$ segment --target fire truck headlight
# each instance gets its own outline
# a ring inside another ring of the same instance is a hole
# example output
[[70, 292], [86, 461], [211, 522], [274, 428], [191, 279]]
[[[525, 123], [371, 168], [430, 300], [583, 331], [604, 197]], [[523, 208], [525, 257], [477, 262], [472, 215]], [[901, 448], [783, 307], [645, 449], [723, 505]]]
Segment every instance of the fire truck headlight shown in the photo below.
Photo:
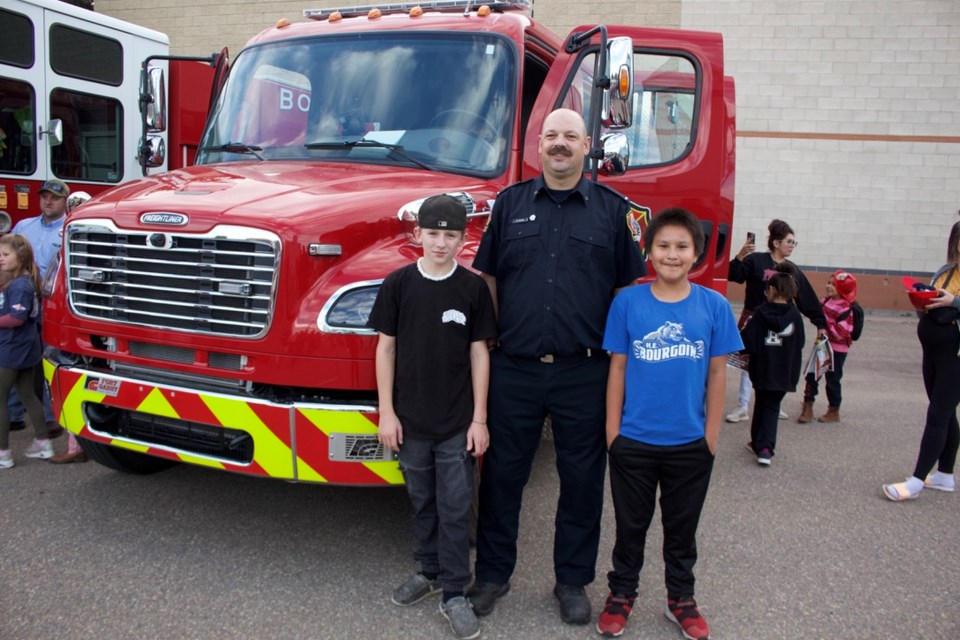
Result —
[[374, 332], [366, 326], [379, 289], [379, 283], [356, 286], [356, 287], [343, 290], [331, 298], [332, 302], [321, 316], [321, 329], [329, 331]]

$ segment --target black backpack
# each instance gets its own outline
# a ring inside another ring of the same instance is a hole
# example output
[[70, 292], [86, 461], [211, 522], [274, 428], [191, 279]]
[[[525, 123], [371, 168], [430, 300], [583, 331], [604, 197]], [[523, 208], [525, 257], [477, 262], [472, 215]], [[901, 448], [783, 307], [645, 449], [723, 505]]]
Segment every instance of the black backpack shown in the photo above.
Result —
[[863, 308], [855, 301], [851, 303], [851, 309], [837, 316], [837, 323], [841, 322], [847, 318], [852, 312], [853, 316], [853, 324], [851, 334], [851, 338], [855, 341], [860, 338], [864, 327], [865, 314]]

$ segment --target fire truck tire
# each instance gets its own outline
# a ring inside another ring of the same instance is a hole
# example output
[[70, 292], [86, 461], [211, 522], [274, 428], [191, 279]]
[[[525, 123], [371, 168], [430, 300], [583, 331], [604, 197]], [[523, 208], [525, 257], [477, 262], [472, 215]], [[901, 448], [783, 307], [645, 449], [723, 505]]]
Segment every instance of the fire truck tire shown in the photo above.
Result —
[[173, 461], [119, 448], [82, 438], [77, 438], [78, 442], [89, 458], [108, 468], [122, 472], [143, 475], [150, 474], [167, 469], [177, 463]]

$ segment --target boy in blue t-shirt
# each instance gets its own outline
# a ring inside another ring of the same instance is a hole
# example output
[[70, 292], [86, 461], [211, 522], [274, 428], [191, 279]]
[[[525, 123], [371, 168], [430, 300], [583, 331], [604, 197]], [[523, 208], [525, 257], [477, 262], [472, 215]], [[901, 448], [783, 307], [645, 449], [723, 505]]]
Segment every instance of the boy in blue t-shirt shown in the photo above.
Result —
[[655, 282], [625, 289], [614, 300], [608, 316], [603, 345], [611, 354], [606, 403], [606, 423], [611, 489], [616, 517], [616, 540], [612, 556], [613, 570], [608, 573], [610, 594], [596, 624], [599, 634], [618, 637], [623, 631], [637, 594], [647, 531], [653, 515], [659, 485], [664, 539], [663, 548], [667, 593], [666, 617], [680, 626], [685, 638], [708, 639], [710, 630], [695, 603], [693, 567], [697, 559], [696, 532], [711, 474], [723, 411], [727, 355], [743, 348], [730, 305], [722, 295], [688, 281], [688, 274], [705, 248], [705, 237], [697, 217], [682, 208], [671, 208], [656, 214], [644, 234], [644, 244], [657, 276]]

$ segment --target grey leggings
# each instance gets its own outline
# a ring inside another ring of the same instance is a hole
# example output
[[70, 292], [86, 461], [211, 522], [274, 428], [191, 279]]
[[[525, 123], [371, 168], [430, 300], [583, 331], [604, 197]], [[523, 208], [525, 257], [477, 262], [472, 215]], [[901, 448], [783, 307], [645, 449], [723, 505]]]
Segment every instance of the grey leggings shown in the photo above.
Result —
[[0, 368], [0, 449], [5, 450], [9, 448], [9, 417], [7, 403], [10, 388], [16, 385], [17, 393], [27, 412], [33, 425], [36, 439], [48, 439], [42, 403], [36, 395], [34, 389], [36, 370], [35, 366], [30, 368], [18, 370], [14, 369]]

